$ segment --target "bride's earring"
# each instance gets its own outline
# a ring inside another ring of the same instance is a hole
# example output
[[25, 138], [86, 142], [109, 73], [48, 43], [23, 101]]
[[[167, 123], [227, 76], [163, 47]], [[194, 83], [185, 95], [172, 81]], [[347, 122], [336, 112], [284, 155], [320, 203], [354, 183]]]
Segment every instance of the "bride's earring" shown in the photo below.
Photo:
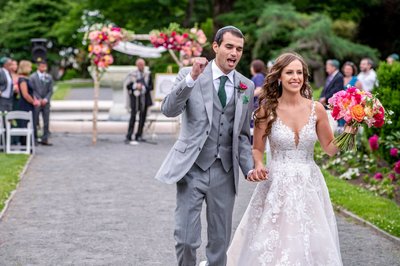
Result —
[[281, 80], [278, 80], [278, 86], [281, 86]]

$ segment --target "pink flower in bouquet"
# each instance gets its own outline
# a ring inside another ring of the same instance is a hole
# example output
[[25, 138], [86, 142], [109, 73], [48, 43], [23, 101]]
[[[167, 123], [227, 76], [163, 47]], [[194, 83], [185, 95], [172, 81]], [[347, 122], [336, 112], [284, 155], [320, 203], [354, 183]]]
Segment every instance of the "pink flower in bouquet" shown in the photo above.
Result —
[[396, 175], [393, 173], [389, 173], [388, 176], [388, 177], [393, 183], [396, 179]]
[[95, 54], [100, 54], [102, 51], [102, 46], [97, 44], [98, 45], [94, 45], [92, 48], [92, 53]]
[[378, 128], [382, 127], [384, 124], [384, 115], [385, 113], [383, 108], [382, 105], [379, 109], [379, 112], [372, 117], [376, 120], [375, 121], [374, 126]]
[[200, 30], [202, 29], [198, 30], [196, 34], [197, 36], [197, 40], [200, 45], [202, 45], [206, 43], [207, 42], [207, 38], [202, 30]]
[[111, 52], [110, 47], [108, 45], [104, 45], [102, 48], [101, 52], [104, 54], [110, 54]]
[[391, 148], [390, 151], [390, 155], [393, 157], [397, 157], [398, 155], [398, 149], [396, 148]]
[[400, 161], [397, 161], [394, 166], [394, 171], [398, 174], [400, 174]]
[[369, 144], [372, 151], [378, 150], [379, 146], [378, 140], [379, 142], [379, 138], [376, 134], [374, 135], [373, 136], [369, 138]]
[[183, 44], [185, 39], [182, 35], [176, 35], [175, 37], [175, 41], [179, 44]]
[[93, 31], [89, 33], [89, 38], [92, 43], [94, 41], [97, 40], [98, 36], [100, 33], [100, 31]]
[[338, 106], [334, 106], [331, 115], [332, 113], [332, 117], [336, 120], [338, 120], [344, 116], [341, 115], [341, 111], [339, 107]]
[[379, 172], [375, 174], [374, 177], [375, 180], [382, 180], [383, 178], [383, 177], [382, 173]]

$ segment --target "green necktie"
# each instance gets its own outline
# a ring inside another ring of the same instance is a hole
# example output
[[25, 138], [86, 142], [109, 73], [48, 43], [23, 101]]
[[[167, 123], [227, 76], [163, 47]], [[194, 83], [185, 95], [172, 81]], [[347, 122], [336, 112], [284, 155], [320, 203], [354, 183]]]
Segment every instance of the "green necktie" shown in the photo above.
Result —
[[227, 98], [225, 88], [225, 84], [228, 78], [227, 76], [221, 76], [220, 79], [220, 83], [218, 91], [218, 96], [220, 101], [223, 108], [226, 106], [226, 102]]

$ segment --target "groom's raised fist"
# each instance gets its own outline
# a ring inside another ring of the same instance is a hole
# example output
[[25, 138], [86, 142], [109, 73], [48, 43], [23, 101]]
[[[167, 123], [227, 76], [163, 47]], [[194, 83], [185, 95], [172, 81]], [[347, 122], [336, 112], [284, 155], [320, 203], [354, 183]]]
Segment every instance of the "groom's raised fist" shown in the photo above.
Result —
[[208, 63], [207, 59], [204, 57], [195, 57], [197, 58], [193, 58], [193, 66], [190, 74], [191, 74], [192, 79], [195, 80], [197, 79], [199, 75], [203, 72]]

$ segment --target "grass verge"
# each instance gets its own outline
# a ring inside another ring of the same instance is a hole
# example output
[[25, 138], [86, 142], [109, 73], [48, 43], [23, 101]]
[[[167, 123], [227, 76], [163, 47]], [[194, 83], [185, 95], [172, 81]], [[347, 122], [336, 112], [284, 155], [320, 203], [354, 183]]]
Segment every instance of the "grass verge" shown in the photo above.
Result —
[[8, 155], [0, 152], [0, 212], [4, 208], [5, 202], [9, 198], [10, 194], [16, 187], [19, 181], [19, 176], [27, 161], [29, 157], [29, 155], [22, 154], [18, 154]]
[[372, 192], [360, 187], [356, 186], [345, 181], [334, 177], [327, 170], [322, 170], [326, 181], [333, 204], [341, 206], [347, 210], [368, 221], [385, 231], [397, 237], [400, 237], [400, 207], [394, 202], [388, 199], [376, 195]]
[[52, 97], [52, 100], [64, 100], [69, 94], [71, 89], [88, 88], [92, 87], [94, 86], [92, 82], [74, 82], [62, 81], [56, 83], [56, 88], [54, 93]]

